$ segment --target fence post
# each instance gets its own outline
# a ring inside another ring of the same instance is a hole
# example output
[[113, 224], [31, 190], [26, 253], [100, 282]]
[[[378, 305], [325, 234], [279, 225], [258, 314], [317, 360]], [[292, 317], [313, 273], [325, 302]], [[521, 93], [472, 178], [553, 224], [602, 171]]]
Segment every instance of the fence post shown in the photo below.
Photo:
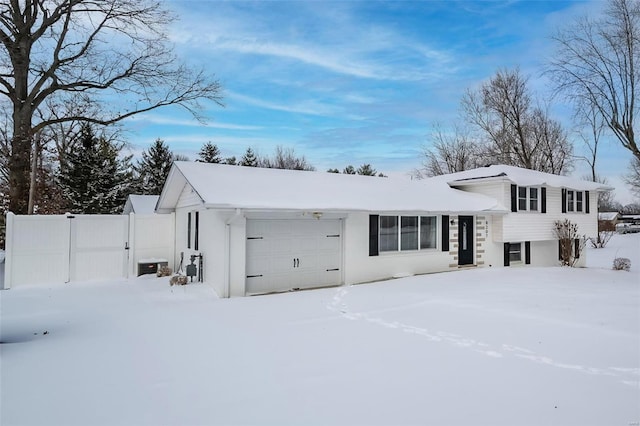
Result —
[[5, 264], [3, 289], [11, 289], [11, 284], [13, 257], [13, 231], [14, 221], [15, 215], [11, 212], [6, 213], [6, 219], [5, 250]]
[[128, 244], [129, 248], [128, 253], [128, 258], [127, 279], [137, 276], [136, 263], [135, 265], [136, 251], [136, 244], [135, 233], [136, 217], [135, 213], [131, 212], [128, 216], [129, 221]]

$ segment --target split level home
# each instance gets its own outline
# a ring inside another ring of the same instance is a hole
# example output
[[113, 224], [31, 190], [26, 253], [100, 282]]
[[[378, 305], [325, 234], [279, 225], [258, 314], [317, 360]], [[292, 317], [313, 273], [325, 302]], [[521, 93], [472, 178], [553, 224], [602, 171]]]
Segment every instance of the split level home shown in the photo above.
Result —
[[[490, 166], [423, 180], [414, 180], [246, 167], [192, 162], [175, 162], [156, 206], [156, 213], [175, 213], [175, 265], [186, 266], [195, 255], [204, 280], [212, 285], [220, 297], [240, 296], [318, 287], [360, 283], [402, 276], [446, 271], [472, 267], [550, 266], [559, 264], [558, 242], [554, 232], [554, 222], [565, 218], [578, 225], [579, 233], [588, 237], [596, 236], [598, 226], [597, 205], [598, 193], [612, 189], [597, 183], [507, 166]], [[577, 253], [579, 265], [584, 264], [584, 253]]]

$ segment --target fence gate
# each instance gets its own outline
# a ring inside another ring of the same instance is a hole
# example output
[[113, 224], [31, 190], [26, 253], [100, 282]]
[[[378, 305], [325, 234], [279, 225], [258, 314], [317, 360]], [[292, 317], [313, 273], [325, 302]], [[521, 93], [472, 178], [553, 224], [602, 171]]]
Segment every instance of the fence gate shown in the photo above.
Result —
[[127, 278], [129, 247], [129, 215], [87, 215], [17, 216], [10, 213], [7, 216], [7, 227], [5, 277], [4, 287], [8, 288], [14, 285], [77, 281], [85, 280]]
[[69, 281], [76, 281], [89, 280], [93, 278], [108, 279], [127, 278], [128, 255], [129, 243], [128, 244], [129, 219], [128, 215], [78, 215], [67, 217], [70, 222], [69, 265]]

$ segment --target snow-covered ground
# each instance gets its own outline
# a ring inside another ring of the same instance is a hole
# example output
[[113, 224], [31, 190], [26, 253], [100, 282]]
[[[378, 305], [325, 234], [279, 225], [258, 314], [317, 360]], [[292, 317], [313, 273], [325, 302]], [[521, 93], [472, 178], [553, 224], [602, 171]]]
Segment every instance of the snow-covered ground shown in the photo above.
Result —
[[[166, 278], [144, 277], [131, 281], [17, 288], [0, 293], [1, 312], [0, 425], [220, 425], [245, 424], [302, 425], [628, 425], [640, 423], [640, 234], [616, 235], [605, 249], [589, 251], [589, 268], [488, 268], [405, 278], [371, 284], [247, 298], [218, 299], [206, 284], [170, 288]], [[610, 270], [615, 255], [632, 259], [631, 272]]]

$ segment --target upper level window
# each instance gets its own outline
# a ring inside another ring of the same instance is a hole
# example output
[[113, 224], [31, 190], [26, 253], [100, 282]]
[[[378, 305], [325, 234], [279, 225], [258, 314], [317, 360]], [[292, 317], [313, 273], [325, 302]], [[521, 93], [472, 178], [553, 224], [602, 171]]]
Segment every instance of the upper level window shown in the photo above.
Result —
[[576, 193], [576, 211], [581, 212], [583, 211], [583, 192], [579, 191], [577, 192]]
[[529, 210], [534, 211], [538, 211], [538, 188], [532, 188], [534, 187], [530, 188], [529, 189]]
[[518, 211], [534, 211], [534, 212], [539, 210], [539, 204], [538, 199], [539, 189], [536, 187], [520, 187], [519, 185], [517, 195], [518, 193]]
[[379, 223], [379, 252], [407, 251], [436, 248], [436, 244], [437, 220], [435, 216], [426, 216], [422, 217], [416, 216], [380, 216]]
[[569, 212], [573, 212], [575, 208], [575, 191], [570, 190], [568, 191], [567, 192], [567, 211]]
[[589, 209], [587, 203], [588, 205], [588, 192], [583, 191], [567, 190], [563, 190], [563, 200], [565, 200], [565, 209], [562, 211], [571, 212], [581, 212], [588, 213]]

